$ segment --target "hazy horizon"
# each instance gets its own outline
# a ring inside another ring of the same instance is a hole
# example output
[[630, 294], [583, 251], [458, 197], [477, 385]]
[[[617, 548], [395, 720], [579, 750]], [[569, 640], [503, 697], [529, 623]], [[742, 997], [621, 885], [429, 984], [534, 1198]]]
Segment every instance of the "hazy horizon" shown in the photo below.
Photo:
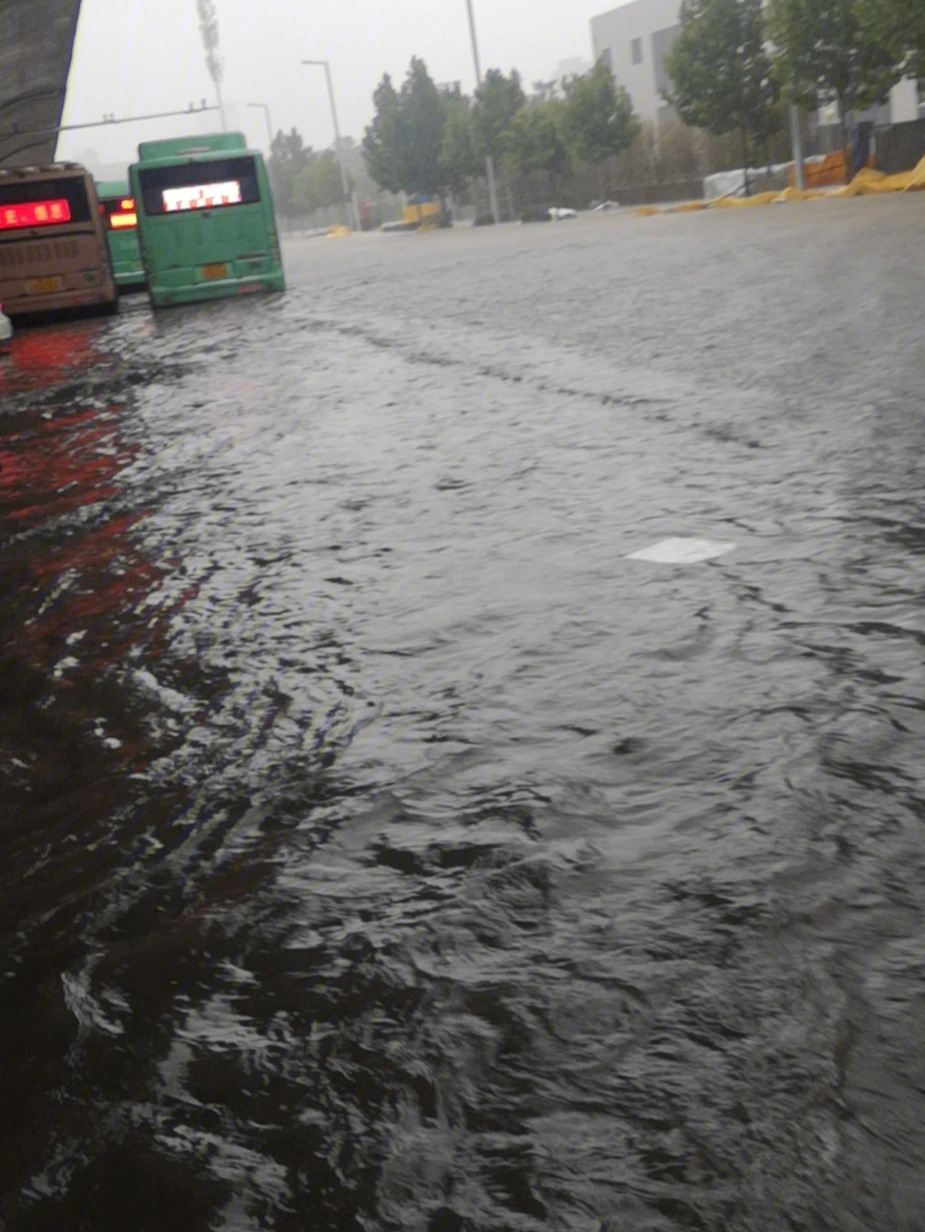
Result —
[[[372, 114], [372, 92], [385, 71], [401, 81], [413, 54], [422, 57], [437, 82], [459, 81], [467, 92], [475, 87], [465, 0], [446, 0], [438, 6], [398, 0], [388, 6], [369, 0], [345, 0], [336, 12], [293, 12], [288, 0], [265, 0], [256, 13], [241, 0], [216, 0], [224, 71], [223, 89], [229, 128], [243, 129], [253, 145], [267, 147], [266, 115], [246, 103], [268, 104], [274, 130], [297, 127], [309, 145], [324, 149], [334, 140], [323, 70], [301, 66], [302, 58], [328, 59], [332, 66], [341, 132], [359, 141]], [[101, 120], [105, 114], [127, 117], [215, 102], [214, 88], [206, 70], [194, 0], [165, 0], [156, 8], [136, 1], [116, 11], [104, 0], [83, 0], [62, 125]], [[526, 84], [553, 76], [559, 62], [577, 57], [590, 59], [590, 17], [618, 6], [607, 0], [582, 0], [570, 7], [547, 0], [475, 0], [482, 67], [518, 68]], [[89, 149], [100, 164], [129, 163], [140, 140], [219, 127], [214, 116], [85, 129], [61, 134], [57, 157], [81, 159]]]

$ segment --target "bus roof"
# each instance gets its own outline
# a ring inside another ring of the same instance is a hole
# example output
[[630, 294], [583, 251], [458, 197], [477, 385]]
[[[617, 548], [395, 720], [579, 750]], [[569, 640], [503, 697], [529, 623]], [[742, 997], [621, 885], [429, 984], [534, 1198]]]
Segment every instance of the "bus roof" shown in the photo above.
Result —
[[247, 145], [244, 135], [238, 132], [186, 137], [140, 143], [138, 147], [138, 163], [165, 160], [194, 159], [198, 156], [246, 151]]
[[60, 162], [52, 164], [19, 166], [0, 168], [0, 177], [7, 178], [11, 177], [23, 179], [44, 177], [75, 173], [86, 174], [86, 168], [80, 164], [69, 162]]
[[105, 181], [96, 183], [97, 194], [100, 199], [109, 198], [127, 198], [129, 195], [129, 186], [127, 181]]

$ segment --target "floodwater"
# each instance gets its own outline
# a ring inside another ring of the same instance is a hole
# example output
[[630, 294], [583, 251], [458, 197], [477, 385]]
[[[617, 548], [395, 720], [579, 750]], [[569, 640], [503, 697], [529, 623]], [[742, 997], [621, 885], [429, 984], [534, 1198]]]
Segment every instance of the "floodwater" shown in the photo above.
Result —
[[[733, 217], [613, 218], [542, 227], [291, 243], [288, 294], [153, 314], [136, 298], [114, 319], [21, 333], [0, 369], [0, 955], [0, 1224], [6, 1232], [170, 1232], [267, 1229], [435, 1232], [914, 1231], [925, 1209], [925, 345], [921, 325], [925, 200], [809, 204]], [[728, 545], [707, 560], [628, 559], [672, 537]]]

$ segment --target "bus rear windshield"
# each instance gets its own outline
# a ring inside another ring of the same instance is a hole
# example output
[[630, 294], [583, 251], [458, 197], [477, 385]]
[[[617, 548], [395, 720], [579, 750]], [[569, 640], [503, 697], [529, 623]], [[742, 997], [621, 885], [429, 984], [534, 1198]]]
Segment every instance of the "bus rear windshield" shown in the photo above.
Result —
[[255, 161], [252, 156], [191, 162], [167, 167], [140, 169], [139, 175], [144, 211], [148, 216], [202, 209], [223, 208], [260, 202], [260, 194]]
[[52, 179], [0, 183], [0, 231], [5, 231], [52, 225], [87, 223], [92, 218], [84, 179], [77, 177], [59, 177]]

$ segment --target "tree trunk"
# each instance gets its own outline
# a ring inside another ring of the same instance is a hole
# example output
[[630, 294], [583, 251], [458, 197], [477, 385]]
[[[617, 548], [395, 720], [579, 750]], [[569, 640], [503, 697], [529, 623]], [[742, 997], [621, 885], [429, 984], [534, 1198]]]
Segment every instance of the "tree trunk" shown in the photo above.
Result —
[[748, 172], [749, 154], [748, 131], [744, 126], [741, 131], [743, 151], [744, 196], [750, 198], [750, 185]]

